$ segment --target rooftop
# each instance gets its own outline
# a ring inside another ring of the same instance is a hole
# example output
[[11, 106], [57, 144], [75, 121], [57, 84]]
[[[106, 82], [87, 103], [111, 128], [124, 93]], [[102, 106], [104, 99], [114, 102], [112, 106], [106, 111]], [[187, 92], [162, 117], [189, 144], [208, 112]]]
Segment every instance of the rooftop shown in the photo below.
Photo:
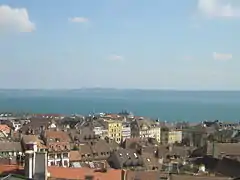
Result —
[[106, 171], [107, 172], [95, 172], [97, 171], [89, 168], [72, 168], [54, 167], [48, 167], [48, 172], [50, 173], [50, 177], [52, 178], [56, 178], [69, 179], [74, 180], [85, 179], [86, 176], [92, 176], [95, 178], [92, 180], [121, 180], [121, 175], [122, 171], [120, 170], [115, 170], [111, 169]]

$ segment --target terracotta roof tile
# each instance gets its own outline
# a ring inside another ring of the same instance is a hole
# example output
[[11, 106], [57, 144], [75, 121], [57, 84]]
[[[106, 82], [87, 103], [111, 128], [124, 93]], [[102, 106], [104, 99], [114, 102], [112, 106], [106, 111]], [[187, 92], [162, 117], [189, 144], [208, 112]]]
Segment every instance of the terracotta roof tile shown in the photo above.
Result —
[[70, 151], [70, 156], [69, 160], [72, 161], [80, 161], [81, 159], [81, 155], [79, 151]]
[[49, 143], [47, 147], [48, 147], [49, 152], [54, 152], [69, 151], [71, 149], [70, 146], [71, 145], [67, 142], [52, 142], [54, 143]]
[[67, 132], [60, 131], [46, 130], [45, 132], [45, 136], [48, 140], [52, 139], [53, 141], [57, 140], [61, 142], [70, 142], [71, 138], [70, 140], [70, 137]]
[[56, 178], [69, 179], [76, 180], [85, 179], [86, 176], [92, 176], [95, 178], [92, 180], [121, 180], [121, 176], [122, 172], [121, 170], [109, 170], [106, 172], [96, 172], [92, 169], [88, 168], [72, 168], [54, 167], [48, 167], [48, 172], [50, 173], [50, 177], [52, 178]]
[[23, 167], [16, 165], [0, 165], [0, 175], [2, 173], [6, 173], [16, 171], [22, 171], [23, 169]]
[[8, 126], [4, 124], [0, 124], [0, 131], [2, 131], [8, 134], [10, 133], [11, 128]]

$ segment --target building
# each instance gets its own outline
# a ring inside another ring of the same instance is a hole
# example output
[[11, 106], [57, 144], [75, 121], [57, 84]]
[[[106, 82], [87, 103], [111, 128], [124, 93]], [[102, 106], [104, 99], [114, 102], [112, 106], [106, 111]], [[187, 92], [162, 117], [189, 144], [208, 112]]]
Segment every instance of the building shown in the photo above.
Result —
[[131, 136], [131, 127], [130, 123], [126, 122], [123, 122], [122, 125], [122, 140], [123, 142], [126, 138], [130, 138]]
[[144, 119], [138, 119], [134, 121], [133, 121], [131, 125], [131, 132], [133, 137], [150, 138], [156, 138], [156, 139], [159, 143], [161, 140], [161, 126], [156, 123], [152, 121]]
[[121, 121], [113, 120], [104, 120], [104, 122], [103, 123], [108, 131], [108, 136], [109, 138], [114, 140], [118, 143], [120, 143], [122, 138], [122, 123]]
[[16, 157], [20, 152], [20, 154], [22, 153], [22, 149], [21, 144], [20, 142], [12, 142], [0, 141], [0, 157], [5, 157], [12, 158]]
[[100, 170], [102, 169], [97, 170], [89, 168], [72, 168], [54, 167], [48, 167], [49, 177], [48, 179], [54, 179], [54, 180], [58, 179], [62, 179], [81, 180], [122, 180], [122, 170], [118, 170], [110, 169], [106, 171], [107, 170]]
[[155, 138], [159, 144], [161, 141], [161, 127], [156, 124], [155, 126], [155, 124], [151, 126], [150, 131], [150, 137]]
[[162, 127], [161, 131], [161, 135], [160, 140], [161, 138], [161, 144], [168, 144], [181, 143], [183, 138], [183, 135], [182, 130], [177, 129], [172, 127], [168, 127], [164, 126], [165, 127]]
[[4, 124], [0, 124], [0, 132], [4, 133], [7, 137], [10, 133], [11, 129], [8, 125]]
[[168, 144], [181, 143], [182, 141], [182, 130], [178, 130], [172, 129], [169, 131], [168, 132]]
[[169, 128], [166, 127], [162, 127], [161, 132], [161, 139], [160, 137], [161, 141], [161, 144], [165, 145], [168, 144], [169, 140]]
[[29, 179], [33, 179], [46, 180], [47, 178], [47, 156], [46, 152], [36, 152], [32, 150], [28, 150], [26, 151], [25, 152], [25, 167], [24, 165], [25, 176]]
[[57, 124], [55, 120], [51, 119], [43, 118], [32, 118], [34, 119], [30, 119], [30, 121], [25, 123], [20, 130], [23, 134], [28, 134], [37, 135], [41, 134], [44, 130], [49, 129], [55, 129], [57, 128]]
[[3, 122], [3, 123], [7, 125], [15, 131], [18, 131], [22, 126], [23, 125], [19, 122], [21, 121], [13, 120], [7, 120]]
[[33, 145], [31, 144], [36, 144], [36, 151], [39, 152], [44, 152], [48, 149], [47, 148], [44, 143], [43, 140], [39, 139], [37, 135], [22, 135], [21, 143], [24, 150], [29, 150], [29, 146]]
[[112, 153], [108, 160], [110, 166], [115, 169], [132, 169], [130, 168], [141, 170], [157, 170], [161, 167], [160, 166], [158, 159], [152, 154], [148, 153], [142, 153], [140, 154], [133, 150], [128, 149], [120, 149]]
[[211, 156], [215, 158], [220, 158], [227, 157], [231, 159], [238, 160], [240, 160], [240, 143], [213, 143], [207, 142], [207, 144], [201, 147], [195, 149], [192, 153], [195, 157], [200, 156], [198, 157], [207, 156]]
[[48, 166], [59, 166], [68, 167], [69, 165], [70, 149], [71, 151], [70, 144], [71, 140], [69, 136], [66, 132], [60, 131], [54, 130], [56, 131], [46, 130], [43, 135], [43, 140], [45, 143], [48, 149]]

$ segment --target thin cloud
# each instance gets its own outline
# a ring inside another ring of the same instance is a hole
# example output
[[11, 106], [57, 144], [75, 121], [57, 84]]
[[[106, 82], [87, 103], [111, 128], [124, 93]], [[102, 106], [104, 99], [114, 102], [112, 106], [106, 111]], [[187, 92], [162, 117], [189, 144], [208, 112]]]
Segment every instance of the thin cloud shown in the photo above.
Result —
[[79, 23], [84, 23], [89, 21], [89, 19], [84, 17], [75, 17], [67, 19], [70, 21], [68, 22]]
[[232, 59], [232, 54], [221, 53], [213, 52], [213, 58], [216, 60], [224, 60], [224, 61]]
[[240, 7], [234, 5], [229, 2], [230, 3], [227, 3], [223, 0], [198, 0], [198, 9], [199, 13], [200, 13], [205, 16], [211, 18], [217, 18], [221, 17], [230, 18], [240, 18]]
[[124, 59], [123, 56], [117, 55], [110, 55], [109, 58], [110, 60], [115, 61], [122, 61]]
[[0, 8], [0, 31], [9, 32], [31, 32], [35, 30], [36, 28], [34, 23], [30, 21], [29, 15], [27, 9], [25, 8], [13, 8], [7, 5], [1, 5]]

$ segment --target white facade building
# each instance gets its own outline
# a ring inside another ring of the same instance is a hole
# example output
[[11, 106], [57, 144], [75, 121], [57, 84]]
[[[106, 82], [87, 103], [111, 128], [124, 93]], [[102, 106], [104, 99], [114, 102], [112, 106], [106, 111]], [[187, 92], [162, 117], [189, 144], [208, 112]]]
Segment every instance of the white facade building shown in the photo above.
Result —
[[61, 152], [57, 153], [48, 153], [48, 166], [59, 166], [68, 167], [69, 165], [69, 153], [67, 152]]
[[157, 124], [154, 122], [149, 121], [151, 120], [137, 120], [133, 122], [132, 127], [132, 133], [133, 137], [138, 137], [138, 136], [142, 138], [155, 138], [159, 143], [161, 140], [161, 127]]
[[129, 123], [125, 122], [127, 123], [122, 123], [122, 138], [123, 142], [126, 138], [130, 138], [131, 136], [131, 128], [130, 123]]
[[161, 140], [161, 127], [159, 126], [152, 126], [152, 128], [151, 126], [149, 130], [150, 134], [149, 132], [150, 136], [151, 137], [152, 137], [156, 139], [160, 144]]

